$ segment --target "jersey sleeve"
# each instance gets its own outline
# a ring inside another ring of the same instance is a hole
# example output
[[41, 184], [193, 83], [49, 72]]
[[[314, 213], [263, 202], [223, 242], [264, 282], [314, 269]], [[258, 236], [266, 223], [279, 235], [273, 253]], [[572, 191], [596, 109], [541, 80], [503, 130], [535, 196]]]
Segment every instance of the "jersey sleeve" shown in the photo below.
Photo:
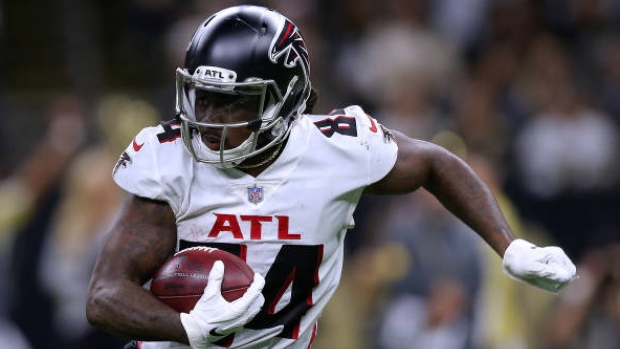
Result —
[[375, 119], [369, 115], [359, 106], [350, 106], [344, 109], [345, 115], [349, 115], [355, 117], [357, 125], [357, 136], [367, 151], [365, 160], [366, 162], [366, 171], [368, 180], [367, 184], [371, 184], [380, 180], [388, 174], [394, 166], [396, 162], [398, 149], [396, 142], [392, 134]]
[[174, 175], [173, 169], [178, 167], [179, 155], [174, 153], [178, 151], [179, 145], [175, 146], [174, 142], [162, 143], [157, 136], [163, 132], [161, 126], [145, 128], [137, 134], [119, 158], [113, 170], [113, 180], [124, 190], [140, 197], [167, 202], [176, 213], [178, 211], [180, 198], [179, 189], [183, 184], [183, 178]]

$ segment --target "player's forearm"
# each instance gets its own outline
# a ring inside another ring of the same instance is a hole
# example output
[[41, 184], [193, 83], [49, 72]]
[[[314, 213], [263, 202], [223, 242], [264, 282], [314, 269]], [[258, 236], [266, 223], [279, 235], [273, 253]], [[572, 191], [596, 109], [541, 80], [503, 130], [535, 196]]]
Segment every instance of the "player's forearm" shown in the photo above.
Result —
[[474, 230], [501, 256], [514, 238], [514, 236], [491, 191], [473, 170], [463, 161], [454, 155], [444, 151], [440, 155], [432, 158], [432, 169], [429, 179], [424, 187], [436, 196], [445, 207]]
[[115, 335], [132, 339], [155, 341], [174, 341], [184, 343], [188, 343], [187, 337], [177, 312], [160, 302], [149, 292], [141, 287], [129, 281], [121, 281], [113, 283], [101, 283], [92, 285], [89, 294], [86, 310], [87, 317], [90, 323], [99, 328]]

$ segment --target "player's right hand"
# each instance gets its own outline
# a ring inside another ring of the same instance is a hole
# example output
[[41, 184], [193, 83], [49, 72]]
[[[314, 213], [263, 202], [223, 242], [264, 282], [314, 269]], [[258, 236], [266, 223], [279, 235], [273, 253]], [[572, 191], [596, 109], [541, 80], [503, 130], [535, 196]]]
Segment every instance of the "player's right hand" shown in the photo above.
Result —
[[253, 282], [242, 297], [231, 302], [226, 301], [223, 297], [221, 291], [221, 285], [224, 274], [224, 264], [220, 261], [216, 261], [210, 272], [207, 286], [193, 310], [189, 313], [181, 313], [180, 317], [191, 347], [195, 349], [206, 348], [210, 343], [218, 340], [229, 334], [238, 330], [244, 325], [253, 319], [260, 310], [264, 303], [264, 297], [261, 293], [265, 283], [264, 277], [255, 272]]

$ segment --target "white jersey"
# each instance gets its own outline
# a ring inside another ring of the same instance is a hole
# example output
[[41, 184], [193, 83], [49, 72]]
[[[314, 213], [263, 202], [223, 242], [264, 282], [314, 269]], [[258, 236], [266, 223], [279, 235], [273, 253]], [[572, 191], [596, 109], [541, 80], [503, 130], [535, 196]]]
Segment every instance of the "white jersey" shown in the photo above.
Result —
[[[143, 129], [123, 154], [114, 170], [114, 179], [119, 186], [138, 196], [167, 202], [174, 212], [178, 229], [177, 250], [199, 245], [216, 247], [239, 255], [257, 272], [266, 278], [264, 290], [265, 304], [260, 313], [241, 330], [214, 344], [208, 348], [309, 348], [314, 337], [319, 316], [338, 285], [343, 263], [343, 243], [346, 231], [353, 226], [353, 212], [365, 187], [383, 178], [396, 163], [397, 146], [390, 133], [359, 107], [353, 106], [327, 115], [305, 115], [296, 120], [285, 148], [275, 162], [255, 178], [237, 169], [220, 169], [212, 165], [196, 162], [184, 148], [178, 124], [168, 123]], [[186, 347], [173, 342], [143, 342], [141, 349]]]

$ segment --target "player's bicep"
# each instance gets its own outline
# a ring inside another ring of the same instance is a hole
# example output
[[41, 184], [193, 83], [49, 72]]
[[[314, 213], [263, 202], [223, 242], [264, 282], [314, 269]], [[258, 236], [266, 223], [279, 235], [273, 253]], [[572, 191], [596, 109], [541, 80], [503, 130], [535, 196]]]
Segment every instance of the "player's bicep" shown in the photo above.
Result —
[[141, 284], [147, 281], [164, 261], [175, 252], [176, 244], [176, 224], [174, 215], [168, 203], [141, 198], [133, 195], [127, 198], [118, 216], [112, 224], [107, 234], [101, 253], [94, 270], [94, 275], [107, 280], [122, 278]]
[[391, 170], [385, 177], [366, 188], [365, 193], [375, 195], [382, 195], [404, 193], [411, 192], [425, 185], [428, 181], [431, 170], [431, 164], [429, 160], [433, 155], [432, 154], [437, 152], [439, 147], [428, 142], [412, 139], [397, 131], [391, 131], [398, 145], [398, 151], [396, 163]]

